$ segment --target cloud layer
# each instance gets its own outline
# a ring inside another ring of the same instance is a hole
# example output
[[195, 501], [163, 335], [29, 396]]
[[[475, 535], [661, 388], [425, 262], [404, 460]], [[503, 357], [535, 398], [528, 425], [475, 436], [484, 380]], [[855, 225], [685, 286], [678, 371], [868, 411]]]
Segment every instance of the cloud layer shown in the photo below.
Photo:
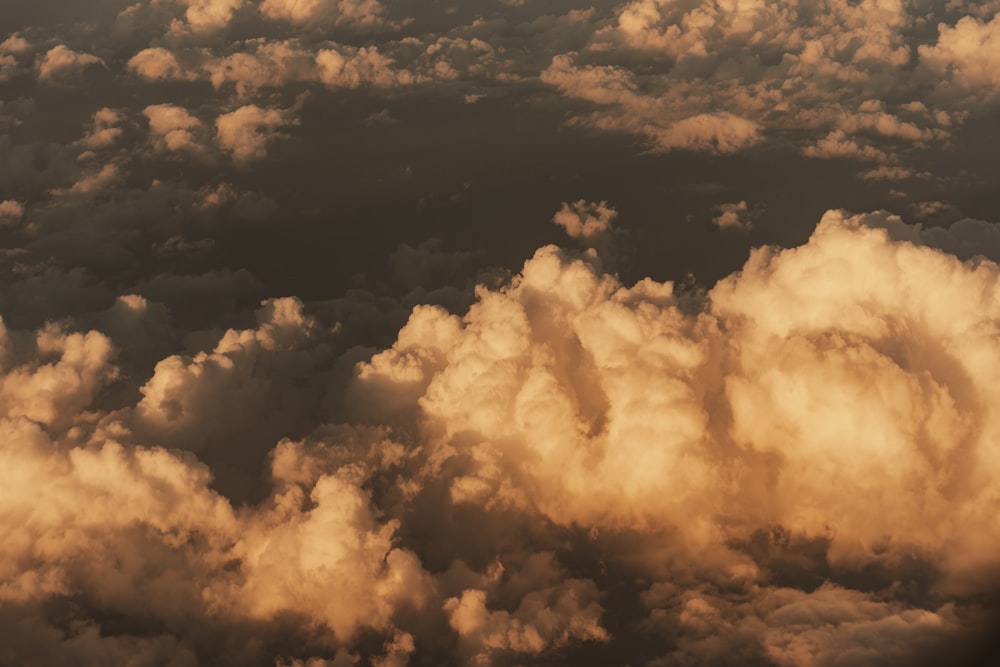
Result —
[[[332, 337], [294, 298], [267, 302], [254, 329], [225, 332], [211, 353], [160, 360], [135, 406], [95, 410], [100, 394], [120, 381], [113, 340], [98, 331], [75, 333], [52, 326], [34, 333], [4, 330], [0, 423], [4, 433], [2, 594], [24, 630], [2, 645], [8, 660], [142, 661], [146, 664], [272, 663], [276, 659], [406, 663], [408, 656], [468, 664], [509, 664], [601, 644], [656, 664], [710, 664], [735, 654], [764, 665], [909, 663], [975, 639], [992, 616], [981, 595], [996, 591], [998, 566], [995, 397], [1000, 361], [994, 333], [998, 267], [987, 259], [964, 261], [918, 240], [898, 218], [830, 211], [804, 247], [756, 250], [744, 267], [692, 303], [671, 284], [645, 280], [629, 287], [601, 270], [596, 256], [543, 247], [500, 289], [478, 288], [476, 302], [461, 318], [431, 305], [416, 308], [390, 348], [360, 363], [345, 389], [347, 421], [330, 422], [293, 404], [323, 399], [324, 383], [294, 390], [302, 373], [312, 373]], [[212, 471], [194, 456], [217, 460], [219, 447], [259, 457], [237, 423], [268, 433], [287, 409], [312, 431], [265, 444], [270, 491], [255, 504], [238, 506], [212, 488]], [[609, 628], [623, 612], [635, 621]]]
[[0, 665], [311, 667], [461, 665], [986, 665], [1000, 661], [993, 633], [1000, 611], [1000, 424], [992, 408], [1000, 399], [997, 194], [998, 2], [868, 0], [544, 2], [482, 0], [448, 5], [397, 0], [153, 0], [82, 3], [14, 3], [0, 38], [0, 547]]

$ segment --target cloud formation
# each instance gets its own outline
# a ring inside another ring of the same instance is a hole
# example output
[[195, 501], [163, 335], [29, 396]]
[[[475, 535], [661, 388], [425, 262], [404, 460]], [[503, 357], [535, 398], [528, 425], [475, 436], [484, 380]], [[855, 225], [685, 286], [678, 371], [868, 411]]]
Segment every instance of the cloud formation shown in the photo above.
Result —
[[162, 0], [132, 3], [21, 3], [0, 41], [0, 535], [0, 664], [329, 666], [481, 665], [974, 665], [995, 663], [1000, 573], [997, 310], [1000, 231], [995, 222], [996, 2], [631, 0], [576, 8], [572, 2], [411, 3], [399, 0]]
[[[403, 665], [413, 652], [454, 656], [466, 664], [506, 664], [591, 643], [620, 645], [638, 632], [660, 653], [651, 664], [706, 664], [736, 653], [761, 664], [831, 664], [849, 654], [862, 663], [916, 662], [922, 653], [974, 638], [988, 612], [975, 597], [997, 586], [996, 421], [991, 414], [1000, 362], [992, 331], [999, 270], [990, 260], [963, 261], [924, 242], [897, 218], [830, 211], [804, 247], [757, 249], [742, 270], [717, 284], [694, 313], [670, 284], [646, 280], [629, 287], [601, 271], [594, 256], [542, 247], [511, 282], [497, 290], [479, 289], [477, 301], [462, 318], [430, 305], [416, 308], [392, 347], [359, 364], [350, 389], [354, 423], [322, 425], [302, 440], [275, 437], [267, 446], [270, 490], [262, 501], [238, 508], [212, 488], [210, 469], [183, 449], [209, 456], [234, 419], [260, 430], [288, 380], [319, 362], [325, 333], [293, 298], [265, 303], [256, 329], [224, 333], [213, 353], [160, 361], [134, 409], [94, 410], [95, 400], [118, 379], [114, 346], [101, 332], [4, 331], [0, 416], [7, 456], [2, 516], [5, 526], [3, 600], [19, 606], [44, 637], [53, 622], [38, 605], [81, 598], [94, 615], [50, 651], [98, 651], [215, 660], [195, 629], [203, 623], [233, 640], [261, 623], [273, 627], [247, 656], [308, 660], [302, 652], [279, 653], [282, 619], [299, 619], [305, 649], [332, 661], [358, 651]], [[444, 568], [429, 568], [436, 550], [417, 538], [432, 516], [451, 515], [466, 545], [440, 534]], [[155, 647], [127, 630], [106, 635], [107, 614], [138, 614], [157, 629]], [[528, 542], [508, 542], [507, 531], [471, 527], [505, 518], [535, 526]], [[605, 586], [642, 579], [627, 613]], [[567, 530], [588, 546], [568, 550], [549, 541]], [[639, 615], [635, 626], [609, 627], [611, 611]], [[19, 660], [39, 648], [28, 640], [4, 648]], [[905, 562], [913, 570], [906, 584], [897, 577]], [[42, 484], [52, 492], [37, 497], [27, 491]], [[475, 565], [481, 547], [492, 559]]]
[[297, 123], [296, 119], [287, 110], [271, 108], [262, 108], [252, 104], [242, 106], [217, 118], [215, 122], [215, 141], [222, 150], [231, 155], [235, 163], [244, 163], [267, 156], [267, 145], [282, 137], [281, 130]]

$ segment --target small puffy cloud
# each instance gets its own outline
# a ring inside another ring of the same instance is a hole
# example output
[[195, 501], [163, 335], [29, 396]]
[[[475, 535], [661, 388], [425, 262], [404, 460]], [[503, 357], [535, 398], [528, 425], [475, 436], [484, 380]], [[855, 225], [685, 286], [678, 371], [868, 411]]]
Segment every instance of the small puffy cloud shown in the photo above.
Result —
[[246, 50], [206, 64], [205, 68], [209, 74], [213, 87], [220, 88], [227, 83], [235, 85], [237, 94], [241, 97], [246, 97], [257, 89], [265, 87], [280, 87], [293, 82], [315, 80], [316, 76], [313, 53], [303, 48], [296, 41], [258, 41], [245, 44]]
[[64, 45], [59, 44], [51, 49], [43, 56], [39, 56], [35, 65], [39, 80], [44, 82], [61, 81], [67, 81], [77, 76], [90, 66], [99, 65], [104, 65], [104, 61], [100, 58], [90, 54], [73, 51]]
[[22, 37], [16, 33], [9, 37], [0, 44], [0, 83], [5, 82], [23, 70], [19, 65], [17, 56], [22, 55], [30, 49], [30, 44]]
[[380, 52], [374, 47], [363, 47], [352, 53], [346, 50], [328, 49], [320, 50], [314, 59], [319, 70], [319, 81], [330, 87], [356, 88], [366, 85], [389, 88], [399, 85], [409, 85], [419, 81], [420, 77], [407, 70], [398, 70], [393, 67], [394, 61]]
[[18, 223], [23, 217], [25, 208], [23, 203], [15, 200], [2, 200], [0, 203], [0, 225]]
[[177, 34], [183, 34], [188, 31], [198, 34], [217, 32], [227, 27], [235, 12], [244, 4], [244, 0], [176, 0], [187, 7], [185, 13], [186, 25], [176, 21], [171, 27], [171, 32]]
[[893, 165], [883, 165], [860, 173], [859, 177], [864, 180], [875, 180], [898, 181], [914, 178], [919, 178], [923, 179], [927, 178], [931, 175], [926, 172], [916, 172], [911, 168]]
[[19, 70], [16, 59], [12, 56], [4, 54], [0, 54], [0, 83], [7, 81], [15, 75]]
[[925, 221], [932, 221], [938, 223], [945, 222], [952, 223], [961, 219], [964, 217], [958, 207], [948, 202], [933, 200], [916, 202], [910, 206], [914, 215], [918, 220]]
[[589, 202], [585, 200], [579, 200], [571, 203], [564, 202], [561, 208], [553, 218], [553, 222], [564, 230], [569, 237], [576, 239], [590, 240], [607, 235], [612, 230], [612, 223], [619, 213], [612, 207], [608, 206], [606, 201], [596, 202]]
[[174, 53], [162, 47], [145, 48], [139, 52], [128, 61], [127, 66], [130, 71], [145, 79], [153, 81], [168, 80], [184, 80], [189, 81], [198, 79], [200, 75], [196, 70], [182, 65]]
[[94, 168], [83, 175], [67, 189], [63, 188], [52, 190], [56, 194], [92, 195], [102, 192], [120, 180], [123, 176], [121, 168], [115, 163], [111, 162], [104, 165], [99, 168]]
[[5, 54], [21, 54], [27, 52], [30, 48], [30, 43], [17, 32], [11, 35], [0, 44], [0, 53]]
[[283, 136], [281, 130], [299, 122], [287, 110], [272, 108], [262, 108], [252, 104], [243, 106], [216, 119], [215, 126], [215, 141], [222, 150], [231, 155], [234, 161], [239, 164], [246, 163], [266, 156], [268, 144]]
[[154, 150], [158, 152], [176, 152], [199, 153], [205, 151], [204, 140], [207, 132], [202, 122], [185, 109], [171, 104], [148, 105], [142, 112], [149, 122], [149, 137]]
[[754, 213], [748, 206], [746, 201], [738, 201], [740, 202], [722, 204], [715, 206], [714, 209], [717, 214], [712, 220], [713, 225], [721, 229], [734, 229], [744, 231], [748, 231], [752, 228]]
[[759, 143], [762, 139], [761, 135], [762, 127], [755, 121], [728, 113], [704, 113], [681, 119], [667, 127], [652, 133], [658, 147], [664, 150], [679, 149], [702, 151], [717, 153], [732, 153]]
[[385, 14], [387, 9], [377, 0], [264, 0], [260, 6], [260, 13], [269, 19], [282, 20], [301, 25], [330, 22], [337, 25], [345, 25], [355, 27], [374, 27], [386, 24]]
[[805, 147], [802, 152], [806, 157], [821, 158], [845, 158], [884, 163], [889, 161], [889, 156], [884, 152], [870, 145], [861, 145], [854, 139], [850, 137], [842, 130], [837, 129], [832, 131], [825, 137], [813, 144]]
[[104, 107], [93, 114], [91, 128], [85, 136], [76, 143], [80, 146], [91, 151], [107, 148], [115, 143], [121, 136], [123, 131], [120, 125], [125, 121], [125, 113], [121, 110]]

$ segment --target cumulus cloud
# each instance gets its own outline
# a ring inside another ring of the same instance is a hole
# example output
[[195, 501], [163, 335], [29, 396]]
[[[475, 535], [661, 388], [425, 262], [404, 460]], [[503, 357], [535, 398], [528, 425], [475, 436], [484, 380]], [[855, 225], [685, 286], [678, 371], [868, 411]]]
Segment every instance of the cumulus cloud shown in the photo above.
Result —
[[735, 203], [729, 203], [717, 205], [714, 209], [717, 214], [712, 220], [713, 224], [721, 229], [735, 229], [744, 231], [748, 231], [752, 228], [752, 224], [754, 213], [748, 206], [746, 201], [742, 200]]
[[171, 25], [170, 31], [182, 34], [188, 30], [197, 34], [214, 32], [226, 28], [236, 11], [244, 4], [244, 0], [176, 0], [187, 8], [185, 12], [186, 25], [176, 22]]
[[168, 80], [195, 80], [200, 77], [198, 71], [183, 65], [175, 54], [167, 49], [160, 47], [150, 47], [142, 50], [135, 54], [127, 63], [128, 69], [143, 78], [151, 81]]
[[121, 136], [123, 131], [120, 125], [125, 121], [125, 114], [120, 110], [104, 107], [93, 114], [91, 128], [86, 135], [77, 142], [82, 148], [92, 151], [111, 147]]
[[[118, 9], [76, 2], [54, 19], [26, 4], [0, 45], [0, 280], [0, 627], [0, 662], [14, 664], [235, 664], [265, 667], [572, 664], [701, 665], [977, 664], [996, 626], [1000, 576], [997, 300], [1000, 227], [991, 222], [990, 120], [996, 112], [996, 2], [626, 0], [577, 10], [545, 3], [386, 3], [373, 0], [156, 0]], [[886, 213], [819, 212], [838, 203], [877, 208], [883, 199], [921, 224]], [[571, 248], [536, 245], [560, 234]]]
[[[423, 311], [402, 331], [396, 348], [373, 359], [360, 376], [363, 383], [404, 381], [407, 393], [423, 386], [421, 404], [432, 439], [447, 443], [446, 451], [467, 460], [466, 473], [450, 482], [453, 501], [540, 512], [557, 523], [614, 531], [627, 527], [654, 534], [666, 525], [682, 534], [675, 549], [713, 552], [717, 568], [753, 578], [758, 566], [726, 546], [772, 524], [829, 543], [826, 559], [837, 567], [858, 568], [918, 554], [940, 567], [945, 590], [970, 592], [970, 581], [990, 582], [996, 562], [987, 546], [1000, 538], [990, 523], [993, 482], [976, 472], [994, 467], [993, 421], [983, 407], [993, 402], [993, 368], [999, 363], [989, 333], [997, 268], [991, 263], [968, 264], [925, 246], [892, 240], [877, 224], [831, 211], [806, 246], [794, 250], [756, 250], [742, 272], [719, 283], [709, 294], [710, 308], [694, 318], [680, 311], [670, 286], [645, 281], [628, 288], [550, 247], [540, 250], [509, 289], [481, 293], [457, 336], [450, 315]], [[463, 608], [481, 608], [470, 593]]]
[[468, 665], [495, 664], [504, 653], [516, 655], [531, 656], [577, 641], [605, 641], [610, 637], [599, 623], [603, 610], [596, 601], [599, 595], [595, 585], [589, 581], [565, 580], [557, 587], [535, 591], [525, 597], [513, 614], [504, 610], [491, 611], [487, 608], [485, 591], [479, 590], [465, 590], [460, 598], [451, 598], [446, 601], [444, 608], [449, 617], [449, 623], [459, 636], [459, 651], [467, 654]]
[[803, 149], [803, 154], [808, 157], [825, 158], [849, 158], [883, 163], [889, 161], [889, 156], [882, 151], [870, 145], [859, 144], [857, 140], [851, 138], [842, 130], [832, 130], [826, 137], [819, 140], [814, 144], [807, 146]]
[[149, 135], [154, 150], [164, 152], [176, 152], [199, 153], [205, 150], [204, 142], [206, 131], [202, 122], [185, 109], [171, 104], [160, 104], [147, 106], [142, 112], [149, 122]]
[[[42, 607], [85, 601], [63, 613], [88, 620], [48, 651], [77, 651], [90, 642], [105, 655], [170, 655], [179, 660], [207, 660], [252, 634], [244, 660], [254, 664], [405, 664], [415, 654], [470, 664], [513, 664], [611, 645], [624, 652], [642, 636], [646, 658], [656, 665], [715, 664], [737, 655], [749, 665], [908, 662], [975, 638], [989, 615], [975, 596], [997, 585], [997, 420], [992, 416], [1000, 367], [993, 326], [1000, 269], [987, 259], [964, 261], [939, 249], [971, 230], [921, 230], [887, 214], [853, 215], [831, 210], [802, 247], [756, 249], [742, 270], [717, 283], [693, 311], [671, 284], [645, 279], [630, 286], [603, 272], [594, 255], [544, 247], [499, 289], [478, 288], [476, 303], [461, 317], [434, 306], [416, 307], [393, 345], [357, 365], [344, 404], [349, 423], [322, 423], [336, 334], [294, 297], [265, 301], [252, 328], [220, 332], [209, 351], [171, 355], [159, 361], [135, 403], [114, 409], [96, 406], [121, 377], [112, 338], [50, 325], [35, 332], [0, 329], [0, 442], [8, 456], [0, 516], [5, 528], [0, 594], [35, 631], [3, 647], [18, 660], [34, 654], [58, 626]], [[225, 475], [233, 451], [266, 461], [266, 493], [240, 508], [216, 489], [212, 473]], [[123, 345], [153, 304], [136, 294], [121, 297], [103, 321]], [[613, 208], [584, 201], [563, 206], [568, 227], [609, 226]], [[143, 619], [143, 634], [105, 628], [117, 614]], [[140, 326], [152, 332], [167, 328], [162, 314]], [[41, 498], [26, 491], [44, 484], [51, 492]], [[306, 422], [313, 431], [285, 437]]]
[[991, 45], [996, 28], [995, 10], [939, 24], [936, 42], [915, 30], [932, 19], [904, 3], [824, 1], [807, 7], [794, 3], [676, 3], [653, 0], [634, 0], [616, 8], [614, 23], [595, 29], [587, 48], [556, 55], [541, 77], [569, 97], [591, 103], [593, 111], [573, 117], [576, 125], [635, 135], [663, 150], [683, 149], [724, 153], [742, 151], [790, 132], [799, 136], [802, 150], [811, 157], [837, 157], [884, 162], [896, 159], [898, 151], [948, 141], [971, 109], [991, 108], [995, 100]]
[[291, 82], [311, 80], [315, 78], [313, 58], [313, 54], [292, 41], [271, 42], [259, 41], [252, 44], [253, 48], [252, 52], [240, 52], [205, 65], [213, 86], [218, 89], [228, 82], [234, 84], [238, 95], [245, 97], [256, 89], [264, 87], [279, 87]]
[[411, 84], [420, 80], [419, 76], [407, 70], [398, 70], [393, 67], [393, 60], [382, 54], [375, 47], [364, 47], [353, 53], [330, 49], [320, 50], [314, 59], [319, 70], [319, 80], [327, 86], [334, 87], [356, 88], [363, 85], [386, 87]]
[[4, 200], [0, 202], [0, 221], [4, 224], [12, 224], [20, 221], [24, 214], [24, 207], [23, 203], [13, 200]]
[[51, 191], [55, 194], [65, 194], [91, 196], [106, 190], [121, 179], [123, 175], [120, 167], [115, 162], [111, 162], [89, 170], [83, 174], [68, 188], [59, 188]]
[[938, 75], [945, 74], [950, 76], [943, 82], [944, 86], [954, 85], [970, 91], [994, 92], [1000, 81], [997, 73], [999, 64], [996, 46], [1000, 38], [1000, 15], [995, 15], [988, 21], [971, 16], [963, 16], [953, 26], [943, 23], [938, 26], [939, 33], [937, 41], [931, 45], [920, 45], [919, 50], [920, 62]]
[[554, 223], [564, 229], [568, 236], [575, 239], [592, 240], [610, 233], [612, 227], [612, 223], [617, 216], [617, 211], [603, 202], [592, 203], [585, 200], [581, 200], [571, 203], [563, 203], [562, 207], [555, 215], [553, 219]]
[[386, 24], [385, 14], [387, 9], [377, 0], [265, 0], [260, 6], [260, 13], [269, 19], [284, 20], [300, 25], [325, 22], [356, 27], [371, 27]]
[[16, 32], [0, 44], [0, 83], [3, 83], [22, 71], [17, 58], [29, 50], [31, 44]]
[[215, 122], [215, 140], [220, 149], [232, 156], [235, 163], [242, 164], [264, 157], [267, 153], [267, 145], [283, 136], [282, 129], [298, 123], [288, 110], [272, 108], [263, 108], [250, 104], [238, 108], [217, 118]]
[[62, 81], [69, 81], [77, 77], [87, 68], [96, 65], [104, 65], [104, 61], [100, 58], [91, 54], [78, 52], [71, 49], [61, 44], [54, 47], [38, 58], [35, 65], [39, 80], [45, 82]]
[[754, 120], [728, 112], [694, 113], [688, 115], [678, 111], [669, 100], [640, 92], [629, 71], [614, 67], [576, 66], [570, 56], [557, 56], [542, 74], [542, 80], [561, 89], [565, 94], [608, 107], [608, 111], [574, 118], [573, 123], [602, 130], [631, 133], [644, 137], [656, 151], [682, 150], [704, 151], [714, 153], [732, 153], [760, 143], [762, 126]]
[[[0, 427], [7, 466], [2, 474], [6, 491], [0, 499], [0, 522], [9, 538], [0, 549], [4, 582], [0, 595], [6, 604], [26, 605], [84, 595], [98, 607], [126, 614], [140, 614], [155, 623], [171, 626], [193, 640], [196, 627], [182, 619], [192, 613], [239, 624], [289, 614], [346, 644], [360, 627], [391, 632], [396, 607], [419, 608], [426, 604], [432, 583], [413, 554], [392, 544], [397, 523], [380, 521], [362, 484], [368, 475], [358, 460], [345, 461], [339, 473], [325, 465], [320, 472], [308, 448], [290, 441], [277, 446], [272, 458], [275, 495], [251, 513], [237, 512], [209, 487], [210, 471], [192, 459], [155, 447], [133, 446], [131, 433], [123, 423], [85, 412], [101, 387], [116, 379], [109, 340], [95, 331], [80, 335], [49, 327], [31, 336], [2, 329], [3, 379], [0, 385]], [[30, 662], [42, 647], [29, 637], [18, 643], [4, 640], [4, 654], [19, 662]], [[191, 647], [181, 646], [170, 636], [157, 653], [172, 661], [193, 659]], [[126, 637], [118, 652], [130, 660], [150, 650], [142, 641]], [[39, 515], [26, 490], [49, 484], [45, 509]], [[66, 652], [83, 650], [84, 624], [66, 639]], [[46, 625], [42, 611], [23, 609], [22, 622]], [[405, 637], [388, 646], [390, 655], [406, 653]], [[133, 307], [143, 305], [136, 297], [128, 297]], [[100, 628], [91, 622], [94, 641]]]

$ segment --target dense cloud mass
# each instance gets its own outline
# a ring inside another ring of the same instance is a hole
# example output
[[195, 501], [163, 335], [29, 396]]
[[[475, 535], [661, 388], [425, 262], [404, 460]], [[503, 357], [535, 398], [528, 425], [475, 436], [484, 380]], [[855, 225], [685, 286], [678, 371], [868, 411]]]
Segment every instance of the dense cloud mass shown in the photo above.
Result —
[[766, 666], [994, 665], [1000, 659], [1000, 416], [1000, 230], [997, 213], [1000, 3], [926, 0], [691, 1], [414, 3], [410, 0], [13, 0], [0, 11], [0, 539], [0, 665], [350, 667], [529, 665]]

